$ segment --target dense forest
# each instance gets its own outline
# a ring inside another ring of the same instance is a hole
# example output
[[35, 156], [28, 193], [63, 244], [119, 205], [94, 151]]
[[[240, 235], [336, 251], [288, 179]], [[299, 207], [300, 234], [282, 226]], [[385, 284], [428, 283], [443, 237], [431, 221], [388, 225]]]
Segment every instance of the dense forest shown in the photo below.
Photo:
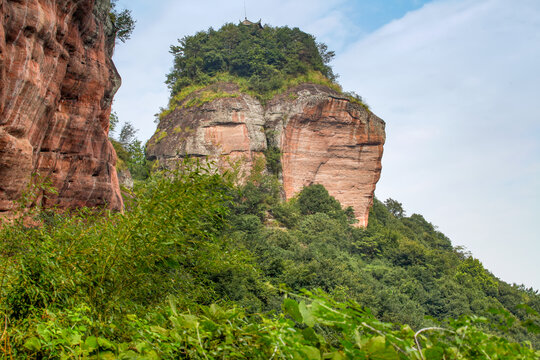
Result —
[[[119, 170], [129, 169], [136, 180], [134, 189], [123, 189], [126, 207], [123, 213], [92, 209], [61, 212], [40, 208], [40, 199], [55, 192], [46, 179], [36, 178], [20, 200], [19, 216], [0, 224], [0, 358], [69, 359], [490, 359], [538, 359], [540, 355], [540, 296], [536, 290], [500, 281], [469, 253], [453, 244], [420, 214], [409, 215], [397, 200], [373, 201], [368, 228], [355, 228], [352, 209], [345, 209], [320, 185], [306, 186], [295, 198], [284, 202], [281, 194], [279, 149], [269, 149], [245, 182], [230, 173], [217, 174], [210, 163], [186, 159], [174, 170], [155, 170], [146, 162], [143, 145], [135, 137], [136, 130], [127, 122], [112, 139], [119, 158]], [[328, 63], [334, 54], [299, 29], [246, 26], [229, 24], [217, 31], [211, 30], [183, 38], [178, 46], [173, 46], [174, 67], [168, 78], [173, 105], [178, 95], [223, 79], [236, 82], [263, 98], [296, 81], [320, 80], [332, 87], [336, 80]], [[119, 122], [114, 113], [111, 119], [112, 131]]]
[[[159, 358], [242, 359], [247, 358], [350, 359], [492, 359], [496, 358], [537, 359], [540, 297], [536, 291], [499, 281], [469, 254], [457, 248], [420, 215], [407, 216], [397, 200], [375, 201], [367, 229], [352, 227], [351, 211], [344, 209], [318, 184], [306, 188], [295, 198], [285, 203], [280, 199], [278, 178], [260, 169], [242, 186], [235, 185], [229, 174], [220, 175], [187, 159], [177, 170], [169, 173], [155, 173], [126, 196], [127, 206], [125, 214], [84, 210], [61, 214], [37, 208], [12, 224], [3, 224], [0, 236], [0, 308], [5, 322], [0, 350], [5, 358]], [[55, 191], [45, 183], [29, 189], [24, 201]]]

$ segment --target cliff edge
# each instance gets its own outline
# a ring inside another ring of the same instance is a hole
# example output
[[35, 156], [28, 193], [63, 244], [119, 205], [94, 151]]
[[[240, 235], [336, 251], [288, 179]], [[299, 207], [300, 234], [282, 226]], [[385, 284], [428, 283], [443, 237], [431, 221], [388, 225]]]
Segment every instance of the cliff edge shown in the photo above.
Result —
[[111, 59], [114, 43], [114, 33], [108, 13], [109, 0], [50, 0], [20, 1], [0, 0], [0, 214], [10, 211], [35, 172], [46, 177], [59, 192], [41, 200], [46, 207], [71, 208], [85, 206], [104, 206], [114, 209], [122, 209], [122, 203], [115, 166], [116, 155], [108, 139], [109, 116], [113, 96], [120, 85], [120, 78]]

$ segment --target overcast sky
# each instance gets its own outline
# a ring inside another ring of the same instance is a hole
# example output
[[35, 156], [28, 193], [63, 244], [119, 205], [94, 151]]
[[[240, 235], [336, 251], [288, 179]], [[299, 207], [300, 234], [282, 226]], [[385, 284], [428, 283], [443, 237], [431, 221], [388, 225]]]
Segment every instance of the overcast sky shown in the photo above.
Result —
[[[355, 0], [246, 0], [248, 18], [275, 26], [281, 25], [296, 26], [325, 42], [337, 55], [332, 64], [344, 89], [362, 95], [374, 112], [387, 122], [387, 135], [381, 179], [375, 194], [382, 200], [390, 197], [402, 202], [408, 214], [419, 213], [450, 237], [454, 245], [463, 245], [498, 277], [506, 281], [540, 289], [540, 94], [540, 1], [536, 0]], [[167, 103], [169, 93], [163, 81], [172, 64], [169, 48], [177, 39], [211, 27], [218, 28], [226, 22], [236, 22], [244, 17], [244, 0], [223, 1], [213, 0], [186, 1], [178, 0], [120, 0], [118, 5], [130, 8], [137, 21], [137, 27], [130, 41], [117, 46], [114, 60], [124, 81], [113, 106], [122, 121], [130, 121], [138, 128], [140, 140], [146, 140], [155, 132], [154, 114]]]

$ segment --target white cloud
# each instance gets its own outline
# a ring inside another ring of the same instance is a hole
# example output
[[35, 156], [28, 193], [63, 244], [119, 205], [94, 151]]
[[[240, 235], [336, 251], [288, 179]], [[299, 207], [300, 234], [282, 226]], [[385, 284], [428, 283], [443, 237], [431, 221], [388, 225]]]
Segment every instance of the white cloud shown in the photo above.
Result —
[[540, 214], [540, 46], [540, 3], [533, 0], [508, 1], [500, 0], [449, 0], [434, 2], [389, 24], [350, 47], [348, 51], [337, 58], [335, 67], [345, 88], [363, 94], [374, 111], [387, 121], [387, 143], [383, 160], [383, 174], [376, 193], [382, 198], [392, 197], [402, 201], [411, 212], [420, 212], [436, 224], [457, 244], [463, 244], [491, 270], [506, 281], [521, 283], [540, 289], [540, 264], [537, 260], [540, 254], [536, 223]]

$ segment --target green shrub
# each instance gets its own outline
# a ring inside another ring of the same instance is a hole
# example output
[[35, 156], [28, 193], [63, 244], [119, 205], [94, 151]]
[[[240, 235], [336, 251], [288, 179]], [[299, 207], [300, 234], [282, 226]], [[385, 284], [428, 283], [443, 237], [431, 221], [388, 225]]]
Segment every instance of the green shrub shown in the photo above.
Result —
[[[295, 200], [280, 202], [276, 177], [259, 174], [239, 189], [208, 168], [187, 160], [173, 172], [157, 173], [137, 186], [124, 214], [85, 209], [61, 214], [36, 208], [25, 211], [25, 216], [0, 227], [0, 316], [4, 322], [0, 335], [0, 358], [76, 359], [81, 358], [233, 358], [352, 359], [363, 358], [396, 359], [538, 359], [540, 295], [534, 290], [501, 282], [486, 271], [481, 264], [458, 249], [446, 246], [447, 239], [420, 215], [397, 217], [375, 198], [372, 218], [366, 229], [354, 228], [347, 223], [346, 214], [321, 187], [306, 187]], [[25, 206], [53, 189], [33, 183], [21, 203]], [[278, 228], [274, 219], [288, 226]]]
[[304, 188], [300, 193], [298, 197], [297, 203], [302, 214], [305, 215], [320, 213], [336, 216], [342, 210], [341, 205], [335, 198], [331, 197], [323, 185], [318, 184], [314, 184]]

